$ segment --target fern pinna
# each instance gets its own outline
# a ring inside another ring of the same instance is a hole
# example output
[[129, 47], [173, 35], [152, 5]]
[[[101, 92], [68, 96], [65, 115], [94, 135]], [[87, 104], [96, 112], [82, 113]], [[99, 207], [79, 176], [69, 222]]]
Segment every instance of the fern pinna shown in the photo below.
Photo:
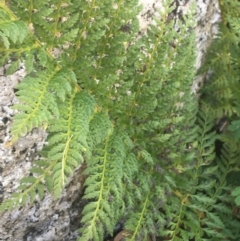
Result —
[[30, 171], [33, 175], [22, 179], [16, 193], [2, 203], [0, 207], [2, 211], [33, 202], [36, 196], [43, 199], [45, 188], [58, 198], [76, 168], [86, 161], [85, 199], [89, 201], [83, 209], [79, 240], [103, 240], [106, 233], [113, 234], [114, 227], [120, 219], [124, 221], [128, 240], [145, 240], [158, 237], [168, 240], [238, 240], [239, 232], [233, 232], [237, 220], [229, 218], [231, 198], [227, 196], [229, 189], [224, 179], [234, 168], [223, 157], [216, 163], [214, 153], [216, 134], [212, 129], [213, 119], [206, 104], [198, 104], [196, 97], [192, 95], [190, 88], [195, 74], [195, 64], [194, 5], [188, 15], [182, 15], [183, 20], [170, 20], [170, 15], [175, 9], [174, 1], [162, 1], [160, 16], [142, 37], [138, 35], [139, 28], [136, 16], [141, 9], [137, 1], [129, 0], [64, 1], [46, 0], [42, 1], [10, 0], [0, 2], [0, 24], [1, 64], [10, 63], [9, 74], [15, 71], [21, 62], [25, 64], [28, 74], [17, 87], [17, 95], [20, 102], [13, 107], [19, 111], [14, 118], [12, 129], [12, 142], [35, 128], [46, 126], [48, 134], [48, 144], [41, 153], [41, 159], [34, 162]]

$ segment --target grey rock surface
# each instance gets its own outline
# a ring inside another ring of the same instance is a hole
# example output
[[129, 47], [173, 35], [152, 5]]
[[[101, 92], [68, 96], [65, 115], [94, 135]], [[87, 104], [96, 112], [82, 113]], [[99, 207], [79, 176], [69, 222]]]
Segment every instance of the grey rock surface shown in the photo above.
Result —
[[[55, 201], [48, 193], [43, 200], [36, 200], [32, 206], [27, 206], [1, 214], [0, 219], [0, 240], [5, 241], [76, 241], [78, 234], [78, 230], [80, 226], [81, 212], [85, 204], [82, 198], [84, 177], [82, 173], [84, 165], [76, 170], [70, 182], [59, 199]], [[33, 162], [38, 156], [37, 151], [41, 150], [45, 143], [47, 133], [42, 129], [33, 129], [31, 133], [19, 139], [13, 146], [9, 144], [11, 139], [10, 130], [15, 112], [11, 107], [17, 100], [14, 92], [14, 88], [17, 84], [25, 75], [25, 70], [23, 65], [17, 72], [10, 76], [5, 76], [4, 72], [4, 68], [0, 68], [0, 202], [4, 199], [8, 198], [16, 189], [21, 178], [28, 175]], [[197, 50], [196, 68], [199, 68], [208, 47], [217, 31], [217, 25], [220, 19], [220, 13], [217, 0], [196, 0], [198, 6], [197, 11], [196, 43], [198, 51]], [[157, 10], [162, 7], [161, 0], [140, 0], [144, 7], [142, 12], [139, 17], [141, 23], [142, 33], [144, 33], [149, 24], [153, 21], [153, 16], [158, 16]], [[180, 14], [187, 12], [190, 4], [194, 0], [176, 0], [177, 6], [176, 17]], [[192, 89], [195, 93], [201, 84], [203, 77], [200, 76], [194, 80]]]

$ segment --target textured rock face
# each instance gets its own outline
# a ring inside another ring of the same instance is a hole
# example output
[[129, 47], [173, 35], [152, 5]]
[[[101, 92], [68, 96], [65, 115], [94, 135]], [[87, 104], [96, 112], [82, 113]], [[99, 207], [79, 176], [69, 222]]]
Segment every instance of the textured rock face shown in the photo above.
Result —
[[[74, 176], [62, 195], [58, 200], [53, 200], [51, 196], [47, 194], [43, 200], [36, 200], [31, 207], [25, 207], [1, 214], [0, 221], [0, 240], [7, 241], [65, 241], [76, 240], [78, 234], [77, 230], [80, 226], [80, 218], [84, 203], [82, 199], [83, 189], [82, 185], [84, 178], [82, 174], [83, 166], [75, 172]], [[14, 88], [19, 81], [24, 77], [25, 73], [24, 67], [23, 67], [13, 75], [5, 77], [3, 68], [0, 69], [0, 202], [15, 191], [21, 178], [27, 175], [32, 163], [38, 156], [37, 151], [41, 149], [44, 145], [47, 134], [42, 130], [34, 129], [31, 133], [20, 139], [12, 146], [8, 144], [10, 140], [10, 129], [13, 117], [15, 113], [10, 107], [17, 102], [14, 92]], [[198, 50], [196, 64], [197, 69], [200, 65], [203, 57], [217, 30], [217, 24], [220, 19], [220, 15], [217, 0], [197, 0], [197, 20], [198, 24], [196, 28], [196, 42]], [[148, 24], [152, 22], [153, 16], [157, 16], [157, 10], [162, 7], [162, 0], [140, 0], [144, 7], [142, 12], [139, 17], [141, 25], [142, 33], [146, 31]], [[194, 0], [175, 0], [177, 7], [175, 14], [176, 19], [181, 14], [187, 12], [192, 1]], [[196, 78], [193, 84], [193, 92], [197, 90], [202, 81], [202, 77]]]

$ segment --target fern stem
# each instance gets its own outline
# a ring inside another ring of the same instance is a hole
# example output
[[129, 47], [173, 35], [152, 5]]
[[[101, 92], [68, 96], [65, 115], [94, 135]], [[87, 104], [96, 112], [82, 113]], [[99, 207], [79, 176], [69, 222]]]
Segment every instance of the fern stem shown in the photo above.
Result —
[[97, 206], [95, 210], [94, 216], [91, 222], [90, 226], [91, 228], [89, 229], [93, 229], [92, 228], [96, 222], [97, 221], [98, 213], [100, 209], [100, 205], [101, 201], [103, 198], [104, 183], [106, 168], [107, 158], [108, 150], [107, 152], [108, 146], [108, 144], [110, 135], [108, 134], [105, 141], [104, 156], [103, 160], [102, 175], [100, 183], [99, 197], [97, 201]]
[[69, 147], [69, 144], [73, 136], [72, 134], [70, 137], [70, 138], [67, 139], [66, 145], [64, 149], [62, 160], [62, 178], [63, 176], [62, 181], [62, 187], [66, 186], [65, 185], [65, 176], [64, 172], [66, 165], [67, 155]]
[[144, 213], [147, 212], [147, 204], [149, 200], [150, 190], [149, 188], [148, 194], [147, 192], [146, 198], [144, 202], [140, 217], [138, 220], [135, 230], [130, 240], [131, 241], [137, 240], [136, 239], [137, 235], [141, 227], [141, 223], [143, 222], [144, 217]]
[[174, 228], [173, 234], [171, 238], [171, 240], [175, 240], [174, 239], [178, 233], [178, 231], [177, 233], [179, 227], [180, 227], [181, 220], [182, 220], [181, 216], [183, 212], [183, 208], [185, 205], [185, 204], [188, 200], [189, 194], [188, 194], [183, 198], [182, 198], [181, 202], [181, 206], [179, 211], [179, 215], [177, 217], [177, 221], [175, 225], [175, 230]]
[[55, 40], [57, 35], [58, 25], [60, 17], [60, 13], [62, 2], [63, 1], [58, 1], [57, 7], [57, 11], [56, 15], [54, 19], [55, 20], [54, 22], [54, 26], [52, 32], [52, 40], [51, 45], [50, 43], [48, 48], [50, 49], [50, 52], [53, 46], [54, 40]]
[[95, 5], [95, 0], [89, 2], [91, 2], [90, 10], [89, 8], [87, 17], [84, 22], [83, 26], [81, 30], [79, 30], [78, 35], [78, 40], [75, 45], [75, 49], [73, 54], [72, 61], [73, 63], [76, 60], [77, 56], [77, 52], [81, 45], [81, 42], [82, 36], [84, 32], [85, 30], [86, 32], [87, 27], [87, 23], [88, 23], [92, 12]]
[[31, 50], [38, 49], [39, 47], [39, 45], [35, 43], [31, 46], [25, 47], [13, 49], [14, 48], [7, 48], [9, 49], [3, 48], [0, 47], [0, 51], [8, 53], [15, 53], [30, 52]]
[[16, 15], [7, 7], [9, 6], [6, 6], [5, 1], [0, 1], [0, 8], [4, 9], [4, 11], [10, 15], [12, 21], [13, 20], [17, 20], [18, 19]]
[[30, 0], [29, 7], [28, 8], [28, 12], [29, 16], [28, 25], [32, 23], [32, 19], [33, 5], [33, 0]]

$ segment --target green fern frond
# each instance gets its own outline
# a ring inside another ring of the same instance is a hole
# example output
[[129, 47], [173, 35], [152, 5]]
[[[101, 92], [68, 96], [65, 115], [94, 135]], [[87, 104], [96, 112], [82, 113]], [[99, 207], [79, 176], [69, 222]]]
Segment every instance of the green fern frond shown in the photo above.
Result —
[[[27, 48], [25, 42], [28, 42], [29, 36], [29, 32], [28, 28], [25, 23], [21, 20], [17, 19], [11, 11], [2, 3], [0, 5], [0, 53], [1, 51], [0, 57], [0, 61], [1, 65], [9, 64], [6, 73], [8, 75], [13, 73], [19, 68], [21, 60], [22, 54], [24, 52], [28, 52], [31, 48], [28, 44]], [[11, 59], [11, 61], [8, 60]]]
[[136, 240], [140, 235], [141, 239], [142, 240], [146, 240], [148, 233], [146, 233], [146, 229], [145, 228], [143, 229], [144, 231], [145, 232], [141, 233], [142, 229], [142, 225], [143, 226], [146, 224], [143, 222], [147, 221], [144, 219], [148, 218], [146, 216], [147, 212], [148, 214], [147, 210], [149, 203], [149, 198], [150, 192], [148, 192], [145, 197], [145, 199], [143, 203], [140, 207], [139, 211], [135, 213], [132, 213], [131, 218], [126, 222], [125, 227], [128, 230], [133, 232], [130, 239], [131, 241]]
[[94, 115], [89, 124], [89, 131], [88, 138], [88, 142], [91, 146], [91, 150], [96, 146], [102, 142], [105, 138], [107, 134], [111, 129], [112, 132], [113, 128], [112, 124], [110, 121], [108, 116], [102, 112], [99, 112]]
[[[18, 94], [18, 98], [21, 102], [20, 104], [16, 104], [13, 108], [23, 111], [14, 117], [14, 123], [12, 129], [13, 141], [32, 130], [33, 127], [41, 127], [44, 123], [48, 123], [52, 118], [58, 118], [59, 116], [58, 98], [64, 102], [66, 95], [70, 95], [72, 91], [72, 84], [75, 83], [75, 78], [73, 74], [68, 70], [59, 70], [56, 68], [50, 71], [49, 70], [41, 71], [35, 74], [27, 76], [16, 88], [18, 89], [17, 96]], [[67, 81], [70, 79], [71, 82]]]
[[[76, 168], [85, 161], [87, 165], [84, 198], [89, 200], [82, 213], [81, 240], [102, 241], [105, 234], [113, 234], [115, 225], [121, 220], [125, 221], [125, 229], [130, 240], [155, 240], [160, 236], [167, 240], [202, 241], [239, 240], [238, 221], [231, 215], [234, 199], [231, 195], [233, 181], [229, 181], [230, 176], [239, 171], [239, 144], [228, 130], [220, 138], [224, 143], [220, 157], [216, 158], [215, 142], [219, 135], [213, 130], [215, 117], [224, 113], [234, 119], [240, 112], [239, 56], [239, 14], [232, 5], [239, 6], [238, 1], [219, 1], [224, 10], [220, 33], [213, 46], [202, 72], [212, 68], [213, 73], [207, 83], [200, 101], [192, 94], [190, 88], [195, 75], [195, 17], [195, 12], [190, 9], [189, 15], [180, 14], [182, 19], [170, 20], [175, 10], [176, 1], [168, 0], [162, 2], [163, 6], [154, 25], [149, 26], [146, 34], [140, 37], [137, 16], [140, 9], [137, 0], [102, 0], [88, 1], [68, 0], [64, 1], [50, 0], [34, 1], [10, 0], [6, 6], [2, 0], [0, 6], [0, 63], [8, 66], [7, 74], [12, 74], [24, 63], [28, 76], [17, 86], [19, 103], [13, 107], [20, 112], [15, 116], [12, 132], [14, 141], [35, 127], [47, 126], [48, 144], [41, 153], [41, 159], [34, 162], [29, 175], [21, 180], [16, 194], [4, 201], [0, 207], [2, 211], [33, 202], [37, 198], [42, 199], [46, 190], [58, 197]], [[12, 30], [17, 33], [12, 37]]]
[[[229, 231], [230, 226], [226, 225], [226, 216], [231, 213], [231, 209], [228, 205], [231, 201], [223, 193], [227, 192], [228, 188], [226, 184], [226, 175], [231, 169], [230, 162], [224, 160], [215, 162], [215, 143], [217, 136], [212, 129], [213, 123], [213, 119], [209, 110], [206, 106], [202, 106], [197, 122], [199, 124], [198, 133], [198, 145], [194, 145], [194, 149], [196, 149], [195, 156], [197, 160], [192, 170], [185, 172], [184, 176], [179, 175], [179, 183], [183, 183], [183, 186], [179, 185], [176, 187], [180, 188], [174, 192], [176, 196], [171, 198], [171, 202], [166, 207], [165, 212], [170, 218], [169, 222], [166, 223], [168, 230], [160, 232], [160, 236], [167, 236], [172, 238], [169, 240], [188, 240], [193, 238], [196, 240], [226, 240], [229, 238], [234, 238], [234, 235]], [[223, 208], [223, 212], [218, 213], [221, 208]], [[188, 184], [189, 180], [191, 180], [191, 185]], [[229, 222], [233, 219], [229, 217]], [[187, 178], [188, 174], [192, 177]], [[187, 179], [183, 181], [186, 177]]]
[[2, 4], [0, 4], [0, 37], [2, 41], [2, 42], [7, 49], [9, 49], [10, 45], [10, 41], [15, 44], [16, 43], [22, 43], [27, 36], [28, 34], [28, 29], [25, 23], [21, 20], [17, 20], [6, 11], [6, 6]]
[[211, 131], [213, 127], [213, 120], [210, 113], [209, 109], [204, 109], [204, 111], [200, 111], [198, 115], [199, 115], [197, 122], [198, 122], [201, 127], [200, 129], [199, 127], [199, 136], [200, 136], [199, 140], [198, 151], [200, 159], [198, 159], [198, 163], [201, 163], [200, 166], [209, 164], [214, 160], [215, 156], [215, 142], [217, 138], [216, 132], [215, 131]]
[[[142, 190], [143, 194], [141, 199], [139, 199], [134, 195], [135, 203], [135, 207], [132, 211], [132, 208], [127, 206], [128, 208], [128, 212], [126, 216], [126, 222], [124, 228], [128, 231], [129, 235], [129, 240], [148, 240], [151, 236], [154, 240], [154, 236], [156, 238], [158, 232], [158, 228], [162, 228], [165, 224], [164, 215], [161, 211], [166, 202], [165, 195], [165, 188], [163, 183], [163, 187], [157, 186], [152, 185], [148, 190], [149, 191]], [[162, 178], [158, 175], [156, 175], [154, 179], [156, 183], [157, 181]]]
[[30, 174], [31, 172], [32, 176], [25, 177], [20, 180], [20, 184], [17, 189], [16, 193], [12, 194], [9, 198], [2, 203], [1, 202], [0, 209], [2, 211], [9, 210], [21, 206], [25, 205], [27, 203], [32, 205], [37, 196], [40, 200], [41, 199], [43, 198], [45, 194], [44, 193], [45, 189], [51, 190], [52, 182], [48, 182], [50, 173], [55, 164], [56, 166], [56, 162], [43, 161], [38, 161], [40, 162], [35, 162], [33, 167], [30, 170]]
[[[59, 196], [62, 190], [67, 182], [67, 177], [71, 175], [73, 171], [78, 165], [84, 161], [83, 157], [83, 153], [85, 153], [89, 147], [87, 143], [87, 137], [89, 130], [89, 123], [93, 115], [94, 108], [95, 106], [95, 102], [91, 96], [85, 92], [76, 92], [68, 99], [63, 103], [59, 105], [60, 111], [59, 118], [55, 120], [50, 122], [49, 130], [48, 147], [47, 146], [48, 153], [47, 160], [57, 161], [57, 162], [52, 171], [53, 172], [54, 186], [54, 192], [56, 197]], [[60, 142], [63, 144], [55, 145]]]
[[[46, 186], [49, 192], [54, 192], [55, 197], [59, 196], [66, 184], [70, 175], [72, 175], [73, 171], [79, 164], [83, 162], [83, 155], [87, 150], [88, 146], [86, 141], [89, 130], [89, 123], [92, 117], [95, 105], [93, 98], [85, 92], [80, 92], [75, 91], [75, 93], [63, 103], [60, 104], [60, 111], [58, 119], [50, 122], [48, 142], [48, 146], [42, 151], [47, 151], [48, 153], [45, 160], [40, 160], [34, 163], [34, 166], [29, 171], [35, 175], [21, 179], [21, 184], [17, 189], [23, 192], [18, 193], [5, 202], [1, 204], [1, 210], [10, 209], [15, 207], [24, 205], [27, 202], [33, 203], [37, 193], [41, 200], [44, 196], [44, 190]], [[64, 144], [56, 145], [60, 140]]]
[[238, 47], [240, 28], [239, 14], [235, 11], [239, 4], [237, 1], [227, 2], [221, 1], [222, 16], [223, 20], [220, 24], [220, 30], [218, 36], [214, 41], [208, 53], [205, 63], [200, 71], [202, 73], [210, 70], [211, 74], [208, 76], [208, 80], [202, 92], [204, 93], [204, 99], [211, 109], [213, 114], [218, 118], [225, 116], [233, 117], [237, 113], [239, 116], [239, 69], [239, 45]]
[[95, 155], [88, 162], [88, 166], [84, 173], [89, 175], [85, 183], [86, 187], [84, 198], [92, 201], [84, 207], [83, 213], [83, 217], [81, 221], [84, 227], [80, 229], [82, 236], [79, 240], [103, 240], [104, 229], [112, 235], [114, 227], [117, 222], [123, 206], [122, 194], [123, 190], [122, 179], [123, 171], [122, 173], [123, 161], [126, 155], [124, 144], [119, 133], [109, 132], [105, 140], [104, 146], [101, 145], [94, 150]]

